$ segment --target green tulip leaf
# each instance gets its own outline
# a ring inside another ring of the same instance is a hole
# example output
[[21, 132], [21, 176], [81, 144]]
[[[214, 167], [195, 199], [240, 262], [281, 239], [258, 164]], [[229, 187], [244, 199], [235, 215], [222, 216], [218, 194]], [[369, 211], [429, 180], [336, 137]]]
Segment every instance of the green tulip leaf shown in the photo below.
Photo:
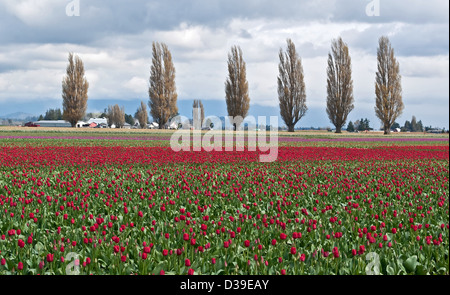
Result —
[[416, 268], [418, 263], [417, 260], [417, 256], [415, 255], [410, 257], [403, 263], [403, 264], [405, 268], [408, 273], [415, 273]]

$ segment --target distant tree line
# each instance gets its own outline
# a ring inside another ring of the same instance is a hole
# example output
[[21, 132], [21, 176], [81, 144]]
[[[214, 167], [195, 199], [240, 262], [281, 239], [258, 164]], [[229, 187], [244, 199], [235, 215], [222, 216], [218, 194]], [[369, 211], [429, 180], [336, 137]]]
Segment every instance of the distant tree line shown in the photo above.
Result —
[[[416, 117], [413, 115], [411, 121], [407, 120], [402, 127], [397, 121], [393, 123], [390, 131], [411, 132], [424, 132], [436, 129], [432, 127], [424, 127], [421, 120], [417, 121]], [[370, 130], [374, 130], [369, 126], [370, 121], [367, 118], [365, 119], [358, 120], [354, 122], [350, 121], [347, 127], [347, 132], [352, 132]]]
[[[150, 115], [160, 128], [167, 128], [172, 118], [178, 116], [177, 93], [175, 81], [176, 72], [171, 53], [167, 45], [163, 43], [153, 42], [148, 91], [148, 111], [143, 101], [134, 115], [126, 114], [123, 107], [109, 106], [101, 116], [106, 117], [109, 125], [123, 126], [125, 122], [133, 126], [137, 120], [142, 129], [148, 124]], [[426, 130], [421, 121], [417, 121], [415, 117], [400, 127], [396, 120], [402, 113], [404, 108], [399, 65], [388, 37], [383, 36], [378, 39], [377, 60], [377, 69], [374, 80], [375, 114], [380, 121], [385, 135], [399, 127], [402, 131], [421, 132]], [[326, 111], [330, 121], [335, 127], [336, 133], [341, 133], [354, 106], [351, 53], [348, 46], [340, 37], [332, 40], [326, 69], [327, 83]], [[280, 114], [290, 132], [294, 132], [295, 126], [307, 112], [305, 79], [301, 59], [291, 39], [287, 39], [286, 51], [280, 48], [278, 69], [277, 86]], [[50, 120], [67, 120], [73, 126], [86, 115], [89, 84], [85, 77], [84, 64], [80, 58], [69, 53], [68, 63], [62, 85], [63, 110], [49, 109], [44, 116], [41, 115], [39, 119]], [[249, 86], [246, 76], [246, 64], [240, 46], [232, 46], [228, 56], [228, 75], [225, 82], [225, 98], [228, 115], [234, 118], [233, 129], [238, 129], [249, 112], [250, 105]], [[367, 118], [348, 123], [347, 131], [356, 131], [373, 130]], [[203, 120], [205, 118], [203, 105], [200, 100], [194, 100], [193, 109], [200, 109], [192, 115]]]
[[347, 127], [347, 132], [364, 131], [369, 131], [374, 129], [371, 127], [370, 126], [370, 122], [366, 117], [365, 119], [361, 118], [360, 120], [356, 120], [354, 124], [351, 120], [349, 123]]
[[401, 127], [401, 131], [406, 132], [421, 132], [425, 131], [421, 120], [417, 121], [415, 116], [413, 116], [411, 121], [406, 121], [403, 127]]
[[48, 109], [43, 117], [43, 115], [40, 115], [38, 119], [39, 121], [44, 120], [62, 120], [63, 118], [63, 116], [61, 111], [58, 107], [57, 109]]
[[125, 120], [125, 115], [124, 108], [119, 107], [119, 106], [120, 105], [116, 104], [113, 106], [108, 106], [107, 117], [108, 125], [110, 126], [115, 125], [116, 128], [120, 128], [124, 126]]
[[142, 101], [140, 106], [137, 110], [135, 114], [135, 117], [138, 121], [141, 128], [145, 128], [147, 123], [148, 123], [148, 117], [146, 104]]

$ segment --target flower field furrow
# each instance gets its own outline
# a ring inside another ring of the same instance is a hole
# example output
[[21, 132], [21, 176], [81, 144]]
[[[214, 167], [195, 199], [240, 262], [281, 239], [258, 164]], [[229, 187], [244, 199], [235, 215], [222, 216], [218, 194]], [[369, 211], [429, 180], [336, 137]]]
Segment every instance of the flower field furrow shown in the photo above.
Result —
[[386, 274], [449, 274], [449, 168], [449, 146], [386, 147], [369, 149], [354, 148], [298, 147], [280, 147], [277, 161], [272, 163], [258, 163], [258, 152], [175, 152], [162, 147], [2, 146], [0, 152], [0, 274], [164, 274], [368, 274], [372, 272]]
[[[441, 138], [437, 137], [433, 138], [409, 137], [392, 137], [388, 138], [378, 137], [346, 137], [324, 138], [312, 138], [279, 136], [277, 141], [284, 142], [378, 142], [448, 142], [448, 138]], [[90, 136], [75, 136], [71, 135], [63, 136], [34, 136], [28, 135], [24, 136], [12, 135], [2, 135], [0, 139], [29, 139], [72, 140], [119, 140], [142, 141], [170, 141], [171, 137], [169, 136], [113, 136], [108, 135]], [[251, 137], [247, 136], [243, 137], [235, 137], [231, 136], [229, 137], [223, 136], [222, 141], [258, 141], [257, 136]], [[189, 136], [191, 141], [195, 140], [193, 136]]]
[[[186, 151], [174, 152], [170, 147], [124, 147], [118, 146], [104, 147], [62, 146], [42, 147], [11, 147], [5, 146], [0, 148], [0, 165], [9, 167], [20, 166], [27, 163], [33, 167], [46, 166], [99, 166], [112, 164], [125, 165], [161, 163], [207, 163], [253, 162], [259, 160], [260, 151], [220, 151], [202, 152]], [[413, 147], [383, 147], [370, 149], [354, 148], [303, 147], [278, 147], [278, 161], [317, 160], [334, 160], [357, 161], [423, 159], [449, 159], [449, 146], [415, 146]]]

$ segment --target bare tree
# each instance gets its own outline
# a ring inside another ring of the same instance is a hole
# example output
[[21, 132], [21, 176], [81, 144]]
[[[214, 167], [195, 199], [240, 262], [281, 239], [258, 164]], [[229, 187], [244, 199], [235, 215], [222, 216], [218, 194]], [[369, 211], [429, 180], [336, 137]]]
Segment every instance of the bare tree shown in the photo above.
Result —
[[116, 128], [121, 128], [124, 126], [125, 120], [125, 114], [124, 107], [120, 108], [117, 104], [113, 106], [108, 106], [107, 118], [109, 126], [115, 125]]
[[327, 81], [327, 113], [331, 122], [336, 128], [336, 133], [341, 133], [341, 129], [345, 125], [348, 115], [354, 109], [353, 84], [351, 76], [352, 71], [351, 66], [351, 60], [348, 47], [346, 43], [345, 44], [340, 36], [338, 39], [332, 41], [332, 52], [328, 54]]
[[376, 74], [375, 88], [376, 100], [376, 104], [375, 109], [376, 115], [381, 121], [384, 127], [384, 134], [390, 134], [390, 128], [401, 114], [404, 108], [404, 105], [402, 101], [402, 97], [401, 76], [399, 73], [399, 64], [394, 55], [394, 49], [392, 48], [388, 37], [382, 36], [379, 40], [379, 47], [377, 51], [378, 70]]
[[89, 84], [84, 76], [84, 66], [82, 60], [77, 56], [73, 57], [73, 53], [69, 53], [69, 58], [68, 56], [69, 63], [66, 69], [66, 75], [63, 79], [62, 84], [63, 112], [63, 119], [70, 122], [71, 126], [75, 127], [78, 121], [84, 117], [87, 107], [88, 92]]
[[152, 55], [153, 53], [150, 79], [149, 96], [149, 102], [150, 112], [155, 121], [159, 124], [160, 129], [164, 128], [169, 119], [178, 113], [177, 102], [177, 95], [175, 81], [175, 69], [172, 61], [172, 57], [167, 45], [163, 43], [153, 42], [152, 49]]
[[194, 100], [193, 105], [193, 118], [194, 128], [199, 129], [201, 129], [205, 116], [204, 113], [204, 108], [201, 100]]
[[279, 54], [280, 61], [279, 65], [278, 88], [278, 94], [280, 110], [280, 114], [288, 128], [288, 132], [294, 132], [294, 127], [305, 114], [307, 110], [306, 101], [306, 95], [303, 70], [301, 60], [296, 51], [294, 43], [289, 38], [287, 41], [287, 50], [284, 55], [281, 48]]
[[139, 122], [141, 128], [145, 128], [148, 120], [147, 108], [146, 104], [142, 101], [140, 106], [137, 110], [135, 114], [135, 117]]
[[231, 49], [231, 53], [228, 54], [228, 76], [225, 83], [225, 88], [227, 108], [229, 116], [234, 118], [234, 130], [238, 129], [240, 124], [243, 123], [236, 117], [241, 117], [243, 119], [247, 116], [250, 104], [250, 99], [248, 91], [248, 83], [246, 77], [246, 64], [243, 59], [241, 47], [237, 46], [233, 46]]
[[115, 125], [114, 107], [110, 105], [109, 105], [106, 111], [106, 115], [107, 121], [108, 126], [111, 127], [113, 125]]

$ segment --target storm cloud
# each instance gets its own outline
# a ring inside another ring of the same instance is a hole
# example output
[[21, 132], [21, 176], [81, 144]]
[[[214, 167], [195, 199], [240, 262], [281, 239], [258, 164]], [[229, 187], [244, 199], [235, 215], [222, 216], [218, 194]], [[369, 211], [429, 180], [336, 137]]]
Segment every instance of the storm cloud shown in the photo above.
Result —
[[[83, 59], [90, 87], [88, 100], [105, 101], [105, 108], [110, 100], [134, 101], [137, 107], [141, 100], [148, 100], [148, 83], [152, 41], [165, 42], [172, 52], [177, 73], [176, 80], [179, 100], [223, 101], [227, 54], [232, 44], [241, 46], [247, 65], [247, 75], [252, 105], [266, 106], [274, 109], [278, 106], [276, 84], [279, 49], [286, 47], [286, 38], [291, 38], [295, 43], [304, 67], [308, 106], [314, 110], [302, 120], [309, 126], [327, 124], [325, 111], [326, 87], [326, 61], [332, 39], [341, 36], [348, 45], [352, 59], [355, 99], [355, 109], [350, 115], [350, 119], [368, 118], [373, 122], [377, 122], [374, 112], [374, 78], [376, 70], [376, 53], [379, 36], [389, 36], [400, 64], [405, 108], [401, 123], [415, 115], [427, 125], [448, 126], [449, 59], [448, 38], [449, 30], [448, 1], [327, 0], [303, 1], [288, 0], [272, 1], [240, 0], [220, 1], [202, 0], [178, 1], [60, 0], [0, 0], [0, 115], [13, 110], [12, 100], [28, 104], [30, 108], [41, 114], [45, 107], [61, 107], [61, 83], [67, 62], [68, 52], [73, 52]], [[79, 16], [67, 16], [66, 11], [67, 5], [79, 2]], [[366, 6], [379, 3], [379, 16], [367, 16]], [[312, 118], [313, 114], [323, 114], [321, 118]]]

